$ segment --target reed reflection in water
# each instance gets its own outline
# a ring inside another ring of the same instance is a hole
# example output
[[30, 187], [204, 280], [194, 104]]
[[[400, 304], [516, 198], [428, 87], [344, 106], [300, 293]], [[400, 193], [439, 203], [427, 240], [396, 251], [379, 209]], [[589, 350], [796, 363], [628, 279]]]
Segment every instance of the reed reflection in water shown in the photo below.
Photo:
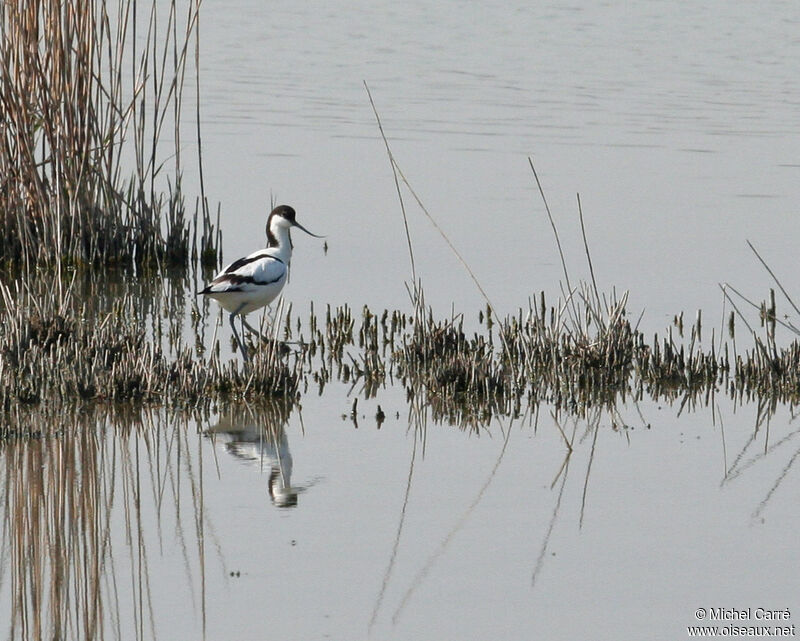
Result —
[[[207, 523], [203, 511], [202, 439], [195, 438], [187, 416], [167, 418], [155, 411], [130, 411], [97, 407], [91, 411], [77, 410], [55, 417], [42, 412], [26, 416], [24, 420], [39, 426], [30, 430], [46, 437], [0, 441], [0, 495], [2, 499], [2, 564], [0, 571], [0, 621], [8, 621], [5, 632], [10, 639], [58, 639], [155, 638], [158, 618], [164, 617], [162, 592], [186, 591], [180, 597], [194, 606], [198, 627], [205, 628], [205, 587]], [[172, 581], [150, 580], [154, 566], [179, 574]], [[164, 558], [165, 550], [180, 549], [182, 560]]]
[[[33, 423], [30, 438], [7, 438], [0, 446], [0, 507], [3, 517], [0, 580], [0, 630], [9, 639], [143, 639], [262, 638], [267, 620], [274, 637], [405, 638], [414, 630], [436, 639], [434, 622], [447, 620], [449, 638], [488, 638], [489, 622], [462, 614], [490, 594], [512, 608], [494, 610], [510, 630], [531, 630], [548, 639], [564, 621], [546, 607], [552, 593], [563, 599], [574, 589], [574, 576], [612, 583], [610, 603], [625, 585], [633, 586], [633, 612], [653, 597], [645, 589], [656, 577], [666, 581], [675, 574], [694, 591], [655, 594], [662, 618], [690, 599], [713, 593], [713, 571], [757, 537], [764, 561], [773, 564], [769, 582], [756, 587], [783, 592], [794, 577], [784, 559], [797, 521], [792, 505], [800, 431], [782, 405], [739, 405], [735, 417], [714, 405], [628, 403], [579, 417], [544, 406], [513, 420], [497, 419], [482, 428], [449, 429], [438, 423], [425, 403], [411, 404], [407, 421], [390, 419], [379, 430], [342, 419], [330, 430], [330, 404], [308, 397], [302, 412], [288, 404], [219, 406], [220, 417], [117, 407], [69, 412], [60, 417], [41, 411], [18, 416]], [[294, 463], [301, 461], [326, 481], [308, 493], [315, 479], [297, 484]], [[576, 615], [569, 638], [579, 638], [593, 615], [588, 605]], [[444, 586], [462, 585], [463, 601], [430, 598]], [[698, 548], [704, 559], [698, 566], [680, 565], [682, 550]], [[588, 562], [601, 566], [600, 576], [583, 575]]]

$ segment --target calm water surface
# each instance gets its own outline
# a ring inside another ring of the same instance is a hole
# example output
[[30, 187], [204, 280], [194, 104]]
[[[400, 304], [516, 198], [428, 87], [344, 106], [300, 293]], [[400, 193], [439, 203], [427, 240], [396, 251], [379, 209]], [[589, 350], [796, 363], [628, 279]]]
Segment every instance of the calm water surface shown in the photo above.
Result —
[[[551, 230], [526, 160], [533, 155], [559, 227], [573, 278], [586, 275], [575, 195], [580, 192], [597, 277], [604, 288], [631, 289], [633, 305], [647, 310], [643, 323], [657, 331], [676, 311], [718, 313], [721, 303], [718, 282], [733, 282], [754, 297], [764, 295], [769, 283], [745, 243], [749, 238], [784, 279], [792, 279], [800, 197], [799, 9], [790, 2], [705, 8], [693, 3], [579, 6], [566, 4], [428, 3], [298, 6], [242, 2], [206, 7], [202, 62], [202, 112], [209, 193], [223, 202], [226, 257], [249, 251], [261, 230], [269, 196], [295, 204], [309, 227], [327, 235], [331, 250], [327, 262], [304, 241], [295, 267], [296, 297], [390, 306], [406, 298], [402, 282], [410, 276], [401, 220], [389, 166], [362, 83], [368, 81], [398, 161], [425, 204], [473, 268], [498, 310], [512, 312], [540, 289], [557, 295], [561, 270]], [[482, 302], [462, 268], [417, 207], [408, 207], [419, 271], [433, 305], [471, 309]]]
[[[96, 637], [183, 639], [684, 639], [698, 608], [790, 608], [793, 623], [800, 615], [796, 554], [798, 430], [793, 409], [716, 399], [695, 409], [663, 401], [628, 402], [586, 420], [552, 416], [547, 405], [523, 419], [495, 421], [477, 431], [418, 418], [400, 389], [388, 388], [360, 401], [357, 427], [348, 415], [357, 391], [333, 384], [320, 397], [308, 392], [298, 409], [220, 408], [207, 417], [177, 417], [157, 409], [132, 416], [94, 415], [63, 420], [87, 437], [5, 445], [0, 460], [4, 517], [0, 620], [11, 638], [34, 638], [38, 620], [45, 630], [58, 611], [73, 613], [62, 630], [85, 630], [81, 612], [97, 612]], [[562, 275], [553, 236], [526, 159], [533, 156], [562, 236], [572, 279], [587, 276], [575, 196], [580, 194], [600, 289], [631, 290], [630, 307], [647, 329], [662, 332], [675, 313], [702, 310], [713, 327], [721, 316], [720, 282], [730, 282], [758, 300], [771, 284], [745, 243], [751, 239], [792, 293], [800, 196], [800, 9], [792, 2], [620, 5], [412, 3], [312, 4], [237, 2], [204, 4], [201, 22], [201, 110], [206, 186], [210, 199], [221, 201], [226, 262], [260, 247], [270, 195], [296, 206], [301, 223], [327, 236], [327, 255], [318, 240], [298, 236], [287, 300], [299, 310], [342, 304], [407, 307], [408, 256], [391, 171], [362, 82], [368, 81], [397, 159], [424, 203], [469, 263], [502, 316], [514, 312], [542, 289], [555, 300]], [[484, 303], [457, 260], [406, 193], [419, 275], [434, 309], [464, 311], [471, 320]], [[59, 492], [75, 499], [66, 558], [20, 515], [62, 514]], [[76, 586], [48, 611], [29, 606], [35, 587], [56, 599], [55, 576], [63, 570]], [[14, 575], [14, 559], [34, 550], [49, 550], [36, 577]], [[379, 430], [374, 418], [379, 403], [388, 417]], [[22, 459], [29, 477], [11, 474]], [[65, 473], [70, 468], [87, 472], [77, 481]]]
[[[84, 614], [95, 615], [98, 638], [341, 638], [684, 638], [698, 607], [793, 607], [799, 581], [791, 557], [798, 524], [793, 464], [799, 451], [798, 429], [784, 410], [754, 433], [757, 410], [745, 406], [723, 420], [702, 408], [676, 418], [677, 407], [652, 403], [618, 407], [618, 414], [598, 413], [586, 421], [552, 418], [542, 406], [539, 417], [493, 424], [477, 433], [408, 419], [398, 404], [379, 431], [372, 417], [376, 404], [365, 401], [358, 428], [334, 412], [330, 398], [309, 397], [301, 410], [237, 406], [200, 420], [150, 410], [133, 417], [119, 411], [67, 421], [64, 430], [75, 437], [5, 445], [1, 455], [4, 528], [3, 618], [12, 623], [10, 638], [35, 638], [60, 613], [69, 639], [85, 628]], [[20, 553], [42, 558], [38, 572], [8, 573]], [[49, 608], [12, 610], [18, 599], [33, 599], [39, 589]], [[574, 444], [569, 458], [561, 432]]]

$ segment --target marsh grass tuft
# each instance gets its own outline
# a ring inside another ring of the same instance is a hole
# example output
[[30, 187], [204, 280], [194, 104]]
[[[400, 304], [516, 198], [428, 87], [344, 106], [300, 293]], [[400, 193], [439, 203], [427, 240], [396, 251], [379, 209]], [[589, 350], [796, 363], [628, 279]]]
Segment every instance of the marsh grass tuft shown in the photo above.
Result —
[[[204, 312], [198, 308], [190, 321], [179, 321], [187, 303], [180, 291], [189, 284], [180, 278], [152, 294], [151, 304], [137, 288], [106, 300], [74, 282], [60, 300], [44, 284], [0, 286], [0, 413], [9, 418], [24, 407], [72, 407], [87, 404], [141, 404], [207, 408], [223, 402], [264, 399], [295, 400], [313, 388], [321, 395], [330, 383], [342, 383], [366, 398], [376, 398], [385, 387], [402, 385], [408, 399], [427, 408], [435, 421], [474, 426], [486, 425], [496, 416], [518, 416], [543, 403], [569, 415], [584, 416], [598, 408], [614, 408], [618, 402], [646, 397], [685, 404], [709, 403], [719, 394], [738, 400], [766, 399], [777, 402], [800, 403], [800, 341], [781, 347], [756, 340], [750, 349], [734, 349], [731, 341], [701, 346], [699, 318], [679, 339], [671, 327], [661, 336], [646, 337], [628, 318], [626, 295], [593, 296], [592, 286], [584, 283], [573, 304], [561, 298], [550, 306], [542, 293], [531, 300], [527, 308], [489, 327], [484, 323], [468, 324], [460, 313], [438, 318], [429, 307], [417, 306], [411, 314], [396, 309], [375, 313], [366, 306], [356, 313], [347, 306], [329, 307], [321, 314], [312, 309], [306, 318], [285, 314], [270, 339], [253, 346], [254, 360], [246, 369], [235, 359], [223, 360], [216, 349], [206, 354], [207, 337], [185, 342], [186, 322], [200, 332]], [[19, 436], [19, 428], [9, 419], [3, 437]], [[597, 300], [606, 305], [600, 321]]]
[[0, 408], [7, 412], [18, 405], [71, 404], [77, 402], [136, 402], [175, 405], [205, 406], [229, 398], [277, 397], [293, 398], [297, 391], [302, 363], [301, 354], [284, 349], [281, 343], [272, 341], [261, 347], [251, 367], [242, 370], [237, 363], [223, 363], [214, 355], [208, 360], [195, 357], [191, 347], [183, 345], [180, 333], [169, 329], [164, 336], [158, 324], [170, 300], [158, 296], [159, 303], [147, 315], [137, 313], [138, 295], [129, 293], [112, 302], [107, 312], [91, 307], [92, 295], [78, 303], [70, 292], [60, 305], [42, 283], [40, 289], [24, 288], [19, 284], [13, 289], [0, 283]]

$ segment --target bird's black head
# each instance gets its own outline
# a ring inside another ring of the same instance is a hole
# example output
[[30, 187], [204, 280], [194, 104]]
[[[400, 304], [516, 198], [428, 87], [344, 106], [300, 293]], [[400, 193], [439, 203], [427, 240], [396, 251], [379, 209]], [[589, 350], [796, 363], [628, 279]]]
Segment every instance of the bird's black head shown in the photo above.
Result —
[[269, 246], [278, 246], [278, 228], [288, 229], [294, 227], [296, 227], [308, 234], [315, 237], [321, 237], [312, 233], [296, 221], [296, 213], [293, 207], [286, 205], [279, 205], [273, 209], [268, 218], [266, 229]]
[[279, 228], [289, 229], [296, 224], [296, 212], [291, 206], [285, 205], [279, 205], [272, 210], [268, 217], [266, 225], [266, 233], [268, 241], [268, 246], [279, 246], [278, 238]]
[[271, 219], [274, 217], [279, 217], [284, 219], [294, 225], [296, 221], [296, 212], [293, 207], [286, 205], [280, 205], [275, 207], [270, 214], [269, 219]]

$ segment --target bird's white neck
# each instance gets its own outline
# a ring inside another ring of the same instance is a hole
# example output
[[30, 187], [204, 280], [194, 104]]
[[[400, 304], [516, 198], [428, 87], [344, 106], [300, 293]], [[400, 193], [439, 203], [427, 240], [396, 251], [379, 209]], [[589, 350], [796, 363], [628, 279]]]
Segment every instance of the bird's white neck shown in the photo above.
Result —
[[276, 222], [272, 222], [269, 229], [268, 236], [268, 248], [272, 250], [272, 254], [288, 265], [291, 258], [292, 250], [292, 245], [288, 226], [280, 224]]

